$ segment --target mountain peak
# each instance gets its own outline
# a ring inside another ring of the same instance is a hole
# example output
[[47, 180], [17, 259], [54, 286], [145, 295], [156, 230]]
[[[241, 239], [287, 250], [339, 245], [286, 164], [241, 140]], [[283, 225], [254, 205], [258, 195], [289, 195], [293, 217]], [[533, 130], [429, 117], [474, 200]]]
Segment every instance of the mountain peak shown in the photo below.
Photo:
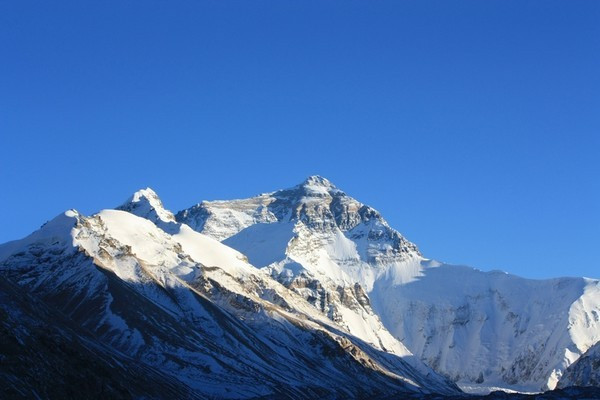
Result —
[[175, 218], [172, 212], [165, 209], [162, 202], [154, 190], [149, 187], [136, 191], [125, 203], [124, 203], [115, 209], [126, 211], [141, 217], [146, 218], [154, 222], [162, 221], [165, 222], [175, 222]]
[[69, 237], [71, 230], [77, 223], [80, 219], [81, 215], [76, 209], [70, 209], [61, 213], [52, 219], [43, 224], [40, 229], [31, 234], [29, 238], [35, 237], [36, 239], [45, 238], [65, 238]]
[[306, 180], [302, 182], [301, 186], [307, 187], [308, 186], [314, 186], [326, 188], [335, 188], [335, 185], [334, 185], [327, 179], [321, 176], [317, 175], [311, 175], [313, 176], [309, 176]]
[[74, 209], [70, 209], [43, 224], [39, 229], [26, 237], [22, 239], [2, 244], [0, 244], [0, 261], [26, 246], [36, 243], [67, 243], [72, 240], [71, 235], [71, 231], [81, 218], [81, 214]]
[[329, 180], [319, 175], [312, 175], [307, 178], [301, 183], [291, 188], [278, 191], [273, 193], [277, 196], [290, 197], [296, 197], [300, 200], [305, 199], [328, 198], [345, 194], [340, 190]]
[[139, 190], [132, 195], [131, 200], [137, 202], [141, 200], [142, 198], [153, 199], [160, 201], [160, 200], [157, 194], [152, 188], [148, 187], [147, 188]]

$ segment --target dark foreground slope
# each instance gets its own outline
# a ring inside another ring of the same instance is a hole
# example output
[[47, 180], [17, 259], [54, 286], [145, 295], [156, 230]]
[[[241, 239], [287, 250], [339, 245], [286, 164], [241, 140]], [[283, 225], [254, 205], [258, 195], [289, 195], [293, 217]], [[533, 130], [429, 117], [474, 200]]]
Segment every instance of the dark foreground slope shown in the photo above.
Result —
[[125, 399], [140, 398], [196, 398], [186, 385], [147, 366], [136, 362], [102, 345], [88, 333], [78, 327], [12, 282], [0, 276], [0, 398], [102, 399], [113, 398]]
[[417, 397], [421, 400], [596, 400], [600, 399], [600, 388], [596, 387], [572, 387], [558, 389], [538, 394], [531, 394], [509, 393], [498, 391], [485, 396], [470, 396], [468, 395], [456, 396], [426, 395], [427, 396]]

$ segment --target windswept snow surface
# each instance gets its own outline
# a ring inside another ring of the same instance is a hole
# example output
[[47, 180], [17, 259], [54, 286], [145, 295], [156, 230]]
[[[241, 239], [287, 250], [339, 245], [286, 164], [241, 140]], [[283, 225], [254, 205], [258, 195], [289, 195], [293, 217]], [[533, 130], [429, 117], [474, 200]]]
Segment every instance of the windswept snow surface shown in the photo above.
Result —
[[[499, 272], [483, 272], [469, 267], [449, 265], [422, 257], [416, 246], [390, 227], [378, 212], [346, 195], [325, 178], [313, 176], [295, 187], [240, 200], [203, 202], [176, 214], [177, 220], [244, 253], [257, 266], [300, 295], [332, 320], [365, 338], [370, 338], [366, 325], [383, 323], [384, 328], [435, 370], [473, 391], [485, 392], [497, 387], [532, 392], [554, 388], [563, 371], [600, 338], [598, 280], [579, 278], [560, 278], [542, 281], [530, 280]], [[361, 308], [346, 305], [359, 303], [365, 312], [355, 312]]]
[[0, 259], [6, 258], [23, 247], [34, 245], [48, 245], [52, 246], [72, 243], [71, 231], [78, 221], [79, 213], [75, 210], [68, 210], [47, 222], [37, 231], [23, 239], [13, 241], [0, 245]]

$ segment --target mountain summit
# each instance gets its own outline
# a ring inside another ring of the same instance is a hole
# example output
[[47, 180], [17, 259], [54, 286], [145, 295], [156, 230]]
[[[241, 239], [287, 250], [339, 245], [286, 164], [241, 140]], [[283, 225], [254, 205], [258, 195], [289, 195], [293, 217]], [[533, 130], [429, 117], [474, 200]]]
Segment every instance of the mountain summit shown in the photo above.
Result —
[[312, 175], [307, 178], [300, 186], [318, 186], [328, 188], [335, 188], [335, 186], [327, 179], [318, 175]]
[[127, 201], [115, 209], [126, 211], [150, 220], [153, 222], [161, 221], [166, 222], [175, 222], [175, 218], [172, 212], [165, 209], [162, 202], [154, 190], [148, 187], [135, 192]]
[[[417, 247], [388, 225], [379, 212], [347, 195], [328, 180], [319, 176], [311, 176], [300, 184], [293, 187], [242, 200], [203, 202], [176, 214], [176, 219], [198, 231], [204, 233], [233, 247], [242, 246], [245, 254], [258, 266], [265, 266], [272, 261], [270, 255], [274, 252], [281, 254], [290, 253], [291, 258], [310, 252], [316, 254], [320, 248], [328, 248], [320, 254], [325, 257], [334, 256], [342, 261], [351, 258], [368, 263], [372, 262], [380, 266], [421, 256]], [[322, 264], [304, 263], [314, 273], [330, 275], [332, 271], [326, 265], [330, 261], [323, 260]], [[365, 276], [360, 283], [369, 286], [373, 283]], [[302, 249], [303, 245], [310, 245], [311, 249]], [[355, 275], [361, 271], [347, 271]], [[307, 242], [300, 239], [306, 235]], [[340, 264], [333, 259], [334, 264]], [[369, 267], [370, 263], [362, 266]]]

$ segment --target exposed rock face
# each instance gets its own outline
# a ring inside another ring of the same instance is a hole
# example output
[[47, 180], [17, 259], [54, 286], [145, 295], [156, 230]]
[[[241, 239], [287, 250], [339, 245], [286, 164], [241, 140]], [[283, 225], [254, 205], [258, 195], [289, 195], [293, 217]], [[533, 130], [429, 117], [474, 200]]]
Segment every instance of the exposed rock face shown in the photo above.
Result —
[[317, 232], [324, 233], [347, 232], [353, 239], [363, 239], [367, 245], [365, 256], [383, 261], [382, 257], [401, 258], [419, 255], [417, 248], [389, 226], [376, 210], [359, 202], [348, 196], [323, 177], [313, 176], [301, 184], [292, 188], [243, 200], [204, 202], [176, 214], [177, 220], [188, 224], [191, 228], [222, 241], [231, 238], [250, 227], [259, 224], [288, 223], [297, 228], [306, 227], [311, 237]]
[[600, 388], [600, 342], [593, 346], [580, 357], [580, 358], [567, 368], [560, 380], [558, 386], [559, 388], [563, 388], [571, 386], [591, 386]]
[[541, 281], [529, 280], [499, 272], [485, 273], [472, 268], [448, 265], [424, 258], [415, 246], [388, 225], [378, 212], [345, 194], [326, 179], [314, 175], [295, 187], [241, 200], [204, 202], [176, 214], [177, 220], [245, 254], [251, 262], [300, 295], [330, 319], [356, 333], [368, 325], [379, 324], [435, 370], [468, 388], [505, 387], [520, 390], [538, 391], [553, 388], [564, 370], [586, 350], [600, 339], [600, 323], [594, 316], [600, 314], [600, 287], [597, 280], [578, 278], [564, 278]]

